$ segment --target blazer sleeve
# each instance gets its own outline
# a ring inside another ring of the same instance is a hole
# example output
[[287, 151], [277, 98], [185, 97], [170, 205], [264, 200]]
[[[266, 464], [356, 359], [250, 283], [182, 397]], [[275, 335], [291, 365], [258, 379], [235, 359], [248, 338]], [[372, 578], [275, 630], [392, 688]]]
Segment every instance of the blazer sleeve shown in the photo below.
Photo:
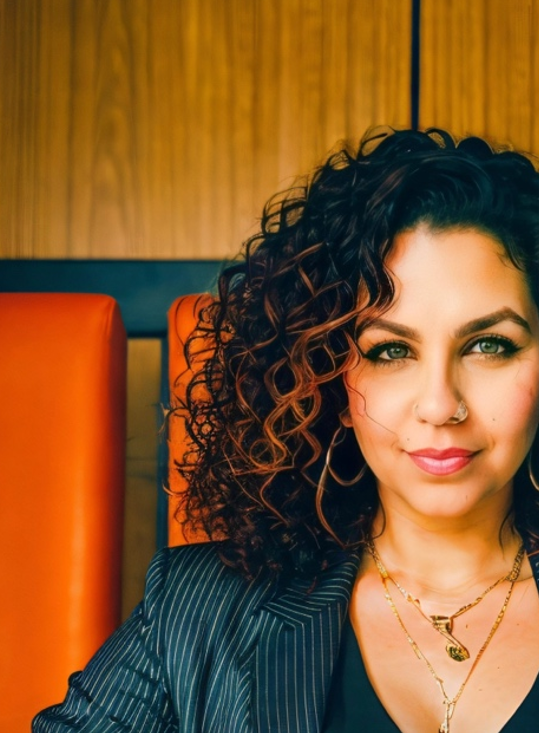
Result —
[[80, 733], [140, 733], [170, 733], [178, 731], [178, 722], [175, 718], [158, 646], [158, 627], [160, 622], [162, 601], [167, 573], [169, 556], [166, 548], [155, 555], [148, 572], [144, 601], [135, 609], [130, 617], [104, 644], [82, 672], [77, 672], [70, 677], [68, 693], [63, 703], [45, 709], [35, 717], [32, 726], [32, 733], [66, 733], [71, 730]]

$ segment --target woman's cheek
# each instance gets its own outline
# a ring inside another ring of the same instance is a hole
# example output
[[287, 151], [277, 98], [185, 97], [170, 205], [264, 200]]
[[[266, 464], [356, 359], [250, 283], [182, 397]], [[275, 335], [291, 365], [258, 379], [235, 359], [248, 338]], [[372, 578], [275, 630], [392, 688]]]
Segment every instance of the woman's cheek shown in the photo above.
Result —
[[348, 380], [346, 384], [349, 396], [351, 416], [365, 419], [373, 425], [378, 425], [380, 428], [395, 432], [409, 416], [407, 412], [411, 413], [413, 401], [411, 395], [409, 380], [403, 379], [396, 374], [386, 375], [380, 375], [376, 369], [364, 368], [360, 374]]
[[516, 389], [510, 402], [511, 410], [502, 410], [502, 414], [498, 419], [503, 420], [510, 419], [516, 431], [522, 432], [532, 436], [535, 434], [539, 420], [539, 394], [536, 386], [530, 386], [529, 383], [520, 385], [520, 389]]
[[484, 413], [487, 424], [499, 441], [516, 444], [520, 443], [526, 452], [529, 448], [537, 429], [539, 422], [539, 374], [529, 374], [529, 370], [524, 373], [520, 372], [515, 378], [514, 374], [510, 385], [498, 385], [498, 389], [484, 390], [481, 401], [484, 407]]

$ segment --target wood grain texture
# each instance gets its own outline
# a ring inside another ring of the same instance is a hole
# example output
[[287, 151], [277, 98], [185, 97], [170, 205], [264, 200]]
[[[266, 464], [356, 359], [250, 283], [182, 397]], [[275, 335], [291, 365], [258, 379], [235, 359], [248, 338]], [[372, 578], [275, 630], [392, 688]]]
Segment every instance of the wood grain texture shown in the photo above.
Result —
[[142, 0], [0, 0], [0, 257], [218, 258], [236, 252], [267, 197], [318, 162], [339, 138], [357, 139], [371, 124], [409, 125], [411, 0]]
[[539, 153], [539, 118], [537, 111], [539, 100], [539, 0], [452, 0], [446, 3], [435, 0], [421, 0], [421, 64], [420, 119], [421, 126], [435, 125], [447, 128], [458, 134], [480, 134], [505, 143], [511, 143], [518, 148]]
[[158, 486], [157, 477], [158, 431], [161, 424], [160, 391], [161, 369], [161, 341], [153, 339], [129, 340], [128, 348], [127, 375], [127, 424], [126, 479], [122, 579], [122, 617], [126, 618], [143, 595], [146, 571], [150, 560], [156, 549], [156, 527]]

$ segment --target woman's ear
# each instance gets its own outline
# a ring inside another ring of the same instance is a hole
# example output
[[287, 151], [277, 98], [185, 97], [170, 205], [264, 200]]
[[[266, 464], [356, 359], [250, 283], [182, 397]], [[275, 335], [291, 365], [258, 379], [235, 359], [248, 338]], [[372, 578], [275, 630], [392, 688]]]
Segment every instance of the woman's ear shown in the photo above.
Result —
[[347, 408], [341, 413], [340, 418], [340, 420], [342, 424], [345, 428], [351, 428], [354, 426], [353, 425], [349, 408]]

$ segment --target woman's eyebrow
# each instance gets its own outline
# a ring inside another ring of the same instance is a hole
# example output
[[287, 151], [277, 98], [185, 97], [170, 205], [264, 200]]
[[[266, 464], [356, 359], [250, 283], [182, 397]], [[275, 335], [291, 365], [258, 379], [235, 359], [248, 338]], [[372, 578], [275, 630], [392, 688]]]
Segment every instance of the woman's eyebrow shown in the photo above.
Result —
[[371, 329], [380, 329], [388, 331], [402, 337], [417, 341], [421, 340], [418, 332], [414, 329], [392, 321], [381, 318], [376, 318], [368, 322], [362, 330], [362, 332], [365, 332]]
[[465, 324], [458, 329], [455, 334], [456, 338], [462, 338], [491, 327], [504, 321], [512, 321], [521, 327], [529, 333], [531, 333], [531, 328], [527, 321], [509, 307], [505, 307], [496, 311], [473, 320]]
[[[491, 327], [506, 320], [514, 322], [529, 333], [531, 333], [531, 328], [527, 321], [512, 309], [507, 306], [496, 311], [472, 320], [459, 327], [455, 333], [455, 337], [459, 339]], [[412, 328], [383, 318], [376, 318], [367, 323], [362, 330], [362, 333], [372, 329], [380, 329], [388, 331], [396, 335], [419, 342], [421, 339], [419, 332]]]

